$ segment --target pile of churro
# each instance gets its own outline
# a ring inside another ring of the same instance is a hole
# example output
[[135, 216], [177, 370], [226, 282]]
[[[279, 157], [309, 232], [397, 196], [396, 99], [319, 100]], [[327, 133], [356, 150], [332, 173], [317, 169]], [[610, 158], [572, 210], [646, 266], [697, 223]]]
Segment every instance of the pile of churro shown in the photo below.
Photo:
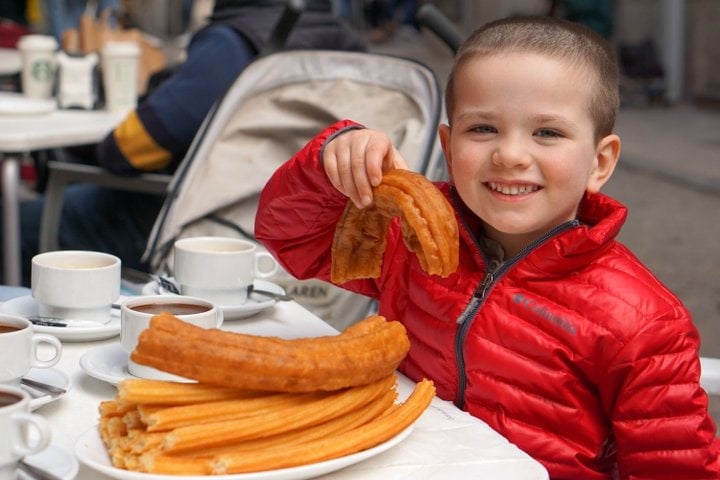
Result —
[[[379, 353], [384, 350], [407, 353], [407, 336], [395, 334], [397, 322], [389, 322], [382, 317], [369, 317], [336, 336], [288, 340], [193, 328], [172, 316], [164, 314], [154, 317], [145, 333], [145, 348], [141, 342], [132, 356], [140, 362], [159, 354], [146, 343], [165, 328], [175, 327], [175, 339], [165, 345], [181, 342], [187, 350], [184, 354], [167, 350], [164, 357], [174, 368], [166, 371], [199, 380], [193, 383], [138, 379], [128, 379], [119, 384], [116, 398], [100, 403], [100, 435], [115, 467], [141, 472], [184, 475], [205, 475], [256, 472], [298, 466], [336, 458], [371, 448], [392, 438], [411, 425], [427, 408], [435, 393], [432, 381], [420, 381], [409, 397], [398, 403], [394, 360]], [[361, 349], [367, 347], [369, 355], [356, 357], [344, 348]], [[268, 379], [260, 384], [277, 388], [253, 388], [266, 369]], [[225, 363], [216, 369], [217, 351], [225, 351]], [[293, 364], [311, 359], [313, 363], [298, 370]], [[279, 356], [266, 367], [261, 359]], [[247, 375], [249, 380], [228, 381], [229, 377], [243, 378]], [[188, 336], [204, 344], [187, 343]], [[158, 363], [146, 362], [157, 368], [164, 368]], [[381, 361], [371, 360], [376, 355], [383, 357]], [[223, 368], [231, 370], [219, 375]], [[391, 372], [383, 371], [393, 365]]]

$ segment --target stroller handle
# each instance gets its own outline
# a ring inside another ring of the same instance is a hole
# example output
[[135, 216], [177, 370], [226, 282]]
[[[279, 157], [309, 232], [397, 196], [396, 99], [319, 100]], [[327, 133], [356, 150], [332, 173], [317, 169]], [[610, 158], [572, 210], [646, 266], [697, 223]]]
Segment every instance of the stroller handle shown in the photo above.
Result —
[[299, 17], [306, 7], [304, 0], [288, 0], [284, 9], [273, 30], [268, 42], [262, 52], [262, 56], [282, 50], [284, 48], [288, 38]]
[[416, 19], [419, 24], [427, 28], [437, 36], [450, 48], [453, 53], [456, 53], [463, 40], [463, 36], [458, 29], [443, 12], [434, 5], [429, 3], [425, 3], [417, 10]]

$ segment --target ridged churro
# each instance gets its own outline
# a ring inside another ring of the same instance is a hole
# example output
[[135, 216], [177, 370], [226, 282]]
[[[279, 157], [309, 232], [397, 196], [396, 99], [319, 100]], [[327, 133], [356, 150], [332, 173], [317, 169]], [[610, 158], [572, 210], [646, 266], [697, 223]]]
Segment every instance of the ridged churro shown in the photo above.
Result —
[[369, 324], [334, 336], [317, 337], [312, 339], [281, 339], [242, 334], [214, 329], [205, 329], [188, 324], [169, 314], [161, 314], [153, 318], [149, 328], [141, 333], [137, 347], [131, 354], [133, 361], [207, 384], [251, 390], [286, 392], [330, 391], [369, 383], [388, 376], [395, 370], [409, 349], [409, 341], [404, 326], [398, 322], [371, 318], [361, 321]]
[[418, 384], [409, 398], [391, 415], [382, 416], [354, 429], [303, 443], [286, 446], [282, 449], [268, 449], [247, 454], [224, 454], [216, 456], [213, 462], [213, 473], [220, 474], [243, 473], [290, 467], [327, 460], [347, 455], [373, 447], [397, 435], [414, 423], [431, 402], [436, 390], [431, 381], [425, 380]]
[[277, 409], [254, 416], [233, 420], [176, 428], [166, 437], [162, 447], [163, 452], [184, 452], [195, 449], [226, 445], [231, 443], [269, 436], [311, 426], [338, 417], [363, 406], [386, 391], [395, 382], [392, 376], [370, 384], [331, 393], [315, 394], [307, 394], [294, 406], [284, 409]]
[[252, 391], [245, 391], [233, 388], [195, 383], [187, 383], [145, 379], [129, 379], [119, 384], [117, 399], [121, 404], [149, 404], [172, 405], [183, 405], [191, 403], [198, 403], [243, 398], [255, 397], [265, 394], [264, 392]]

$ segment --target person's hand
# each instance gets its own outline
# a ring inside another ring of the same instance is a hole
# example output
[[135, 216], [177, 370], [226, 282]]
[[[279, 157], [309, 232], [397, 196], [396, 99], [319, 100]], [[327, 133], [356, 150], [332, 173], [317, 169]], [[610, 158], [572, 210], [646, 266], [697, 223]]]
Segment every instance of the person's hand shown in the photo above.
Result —
[[330, 141], [325, 147], [322, 160], [326, 174], [333, 185], [350, 199], [359, 209], [371, 204], [373, 200], [372, 187], [377, 186], [381, 183], [383, 171], [395, 168], [408, 169], [407, 164], [395, 147], [387, 135], [381, 132], [368, 129], [346, 131]]

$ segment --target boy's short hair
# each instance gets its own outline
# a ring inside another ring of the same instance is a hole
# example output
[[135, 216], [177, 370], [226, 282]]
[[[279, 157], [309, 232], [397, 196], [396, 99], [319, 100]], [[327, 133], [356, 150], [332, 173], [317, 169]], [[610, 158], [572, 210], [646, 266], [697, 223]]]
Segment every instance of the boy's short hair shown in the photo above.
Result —
[[480, 56], [518, 52], [535, 53], [548, 56], [587, 68], [596, 79], [594, 92], [590, 102], [590, 113], [595, 125], [595, 135], [597, 139], [612, 133], [619, 106], [619, 77], [617, 60], [611, 45], [602, 37], [590, 29], [579, 24], [551, 17], [533, 16], [510, 17], [487, 23], [475, 31], [463, 42], [458, 51], [448, 80], [445, 94], [447, 114], [450, 120], [454, 106], [454, 79], [458, 71], [471, 59]]

